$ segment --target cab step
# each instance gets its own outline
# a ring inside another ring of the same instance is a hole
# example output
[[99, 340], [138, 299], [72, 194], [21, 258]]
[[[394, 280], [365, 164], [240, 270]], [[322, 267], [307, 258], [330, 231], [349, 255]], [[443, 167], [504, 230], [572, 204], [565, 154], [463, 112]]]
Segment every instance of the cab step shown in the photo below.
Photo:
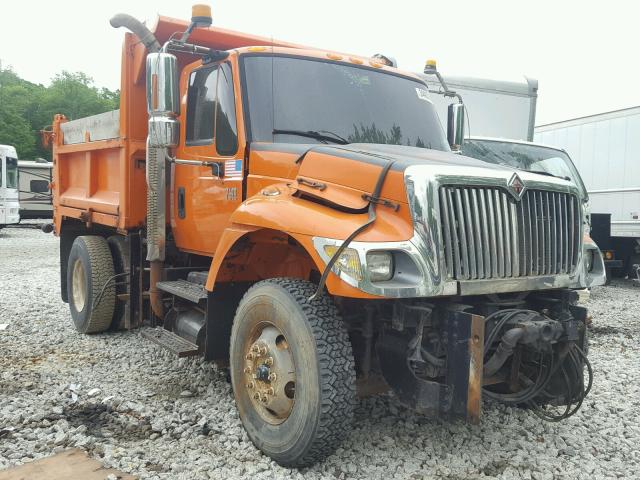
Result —
[[199, 355], [200, 351], [197, 345], [179, 336], [172, 332], [161, 327], [155, 328], [145, 328], [141, 330], [141, 335], [156, 344], [174, 353], [179, 357], [186, 357]]
[[203, 286], [203, 285], [185, 280], [176, 280], [174, 281], [167, 281], [157, 282], [156, 286], [158, 289], [176, 296], [190, 301], [196, 304], [207, 298], [207, 292]]

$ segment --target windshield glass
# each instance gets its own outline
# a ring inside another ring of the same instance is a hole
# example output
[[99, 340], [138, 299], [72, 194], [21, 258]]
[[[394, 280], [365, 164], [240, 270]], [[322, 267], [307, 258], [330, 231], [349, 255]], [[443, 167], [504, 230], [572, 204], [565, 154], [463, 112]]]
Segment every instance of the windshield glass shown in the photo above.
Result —
[[573, 182], [579, 187], [586, 199], [587, 193], [581, 178], [569, 156], [560, 150], [541, 146], [502, 141], [471, 139], [466, 139], [462, 148], [462, 153], [467, 156], [491, 163], [513, 167], [518, 169], [532, 172], [545, 173], [555, 176], [568, 179]]
[[297, 143], [369, 143], [405, 145], [449, 151], [448, 145], [425, 86], [416, 80], [376, 70], [326, 61], [274, 55], [262, 56], [243, 56], [243, 66], [248, 102], [251, 136], [254, 141]]
[[6, 188], [17, 188], [18, 184], [18, 170], [17, 159], [10, 157], [6, 157]]

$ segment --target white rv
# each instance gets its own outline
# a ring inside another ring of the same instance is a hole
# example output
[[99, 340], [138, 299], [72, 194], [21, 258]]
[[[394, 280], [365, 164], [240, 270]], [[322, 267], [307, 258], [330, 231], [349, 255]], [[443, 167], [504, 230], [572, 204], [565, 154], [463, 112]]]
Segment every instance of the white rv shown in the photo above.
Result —
[[43, 159], [34, 160], [18, 160], [19, 178], [19, 189], [20, 215], [21, 219], [46, 218], [52, 218], [53, 209], [52, 204], [52, 198], [50, 188], [50, 183], [52, 179], [52, 173], [53, 163]]
[[19, 223], [20, 219], [19, 210], [18, 178], [18, 163], [16, 151], [14, 147], [6, 145], [0, 145], [0, 229], [7, 225]]
[[536, 141], [562, 148], [571, 155], [586, 184], [591, 204], [592, 236], [605, 251], [605, 256], [617, 257], [624, 268], [624, 272], [635, 276], [637, 270], [634, 265], [640, 264], [640, 106], [538, 126], [534, 129]]
[[[468, 126], [467, 135], [478, 137], [490, 137], [529, 141], [533, 141], [538, 88], [538, 81], [524, 76], [522, 81], [506, 81], [466, 77], [442, 76], [449, 89], [460, 95], [464, 102]], [[435, 75], [417, 74], [426, 82], [432, 94], [430, 98], [434, 104], [441, 122], [447, 122], [447, 109], [452, 100], [434, 92], [442, 92], [442, 87]], [[448, 126], [443, 125], [445, 132]]]

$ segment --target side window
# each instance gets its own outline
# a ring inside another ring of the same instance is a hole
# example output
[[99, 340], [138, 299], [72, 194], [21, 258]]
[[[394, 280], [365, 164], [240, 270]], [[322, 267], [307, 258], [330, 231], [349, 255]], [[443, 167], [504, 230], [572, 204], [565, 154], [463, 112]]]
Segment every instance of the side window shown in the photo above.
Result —
[[216, 148], [219, 155], [232, 155], [236, 153], [238, 144], [235, 105], [233, 82], [231, 69], [230, 65], [225, 63], [221, 65], [218, 71], [218, 99], [216, 113]]
[[31, 180], [30, 183], [30, 191], [34, 193], [42, 193], [49, 192], [49, 182], [45, 180]]
[[216, 65], [211, 67], [199, 69], [191, 73], [189, 80], [187, 103], [186, 140], [186, 145], [205, 145], [213, 143], [214, 129], [215, 101], [215, 94], [218, 70]]

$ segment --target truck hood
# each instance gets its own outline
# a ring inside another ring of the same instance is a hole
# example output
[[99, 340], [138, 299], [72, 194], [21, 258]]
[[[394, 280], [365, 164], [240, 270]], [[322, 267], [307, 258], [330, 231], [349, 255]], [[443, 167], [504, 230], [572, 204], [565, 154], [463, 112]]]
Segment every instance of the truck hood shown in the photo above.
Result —
[[402, 170], [412, 165], [448, 166], [457, 165], [463, 167], [498, 169], [504, 169], [504, 167], [454, 153], [409, 146], [380, 144], [361, 143], [342, 146], [323, 146], [312, 148], [311, 152], [323, 152], [360, 161], [366, 163], [372, 163], [378, 165], [383, 165], [390, 161], [394, 161], [393, 170]]
[[[515, 172], [528, 187], [543, 188], [550, 187], [561, 190], [573, 190], [574, 186], [573, 182], [562, 179], [519, 170], [509, 167], [490, 163], [453, 153], [408, 146], [373, 144], [351, 144], [347, 145], [308, 145], [298, 160], [300, 167], [297, 173], [298, 188], [307, 194], [324, 199], [332, 203], [355, 209], [364, 208], [367, 203], [362, 197], [363, 193], [372, 194], [382, 167], [393, 161], [382, 190], [381, 197], [395, 202], [406, 203], [405, 172], [409, 168], [414, 171], [418, 168], [430, 176], [453, 179], [468, 178], [470, 183], [477, 179], [487, 178], [496, 179], [496, 185], [506, 185]], [[311, 185], [313, 182], [320, 184], [323, 188]]]

